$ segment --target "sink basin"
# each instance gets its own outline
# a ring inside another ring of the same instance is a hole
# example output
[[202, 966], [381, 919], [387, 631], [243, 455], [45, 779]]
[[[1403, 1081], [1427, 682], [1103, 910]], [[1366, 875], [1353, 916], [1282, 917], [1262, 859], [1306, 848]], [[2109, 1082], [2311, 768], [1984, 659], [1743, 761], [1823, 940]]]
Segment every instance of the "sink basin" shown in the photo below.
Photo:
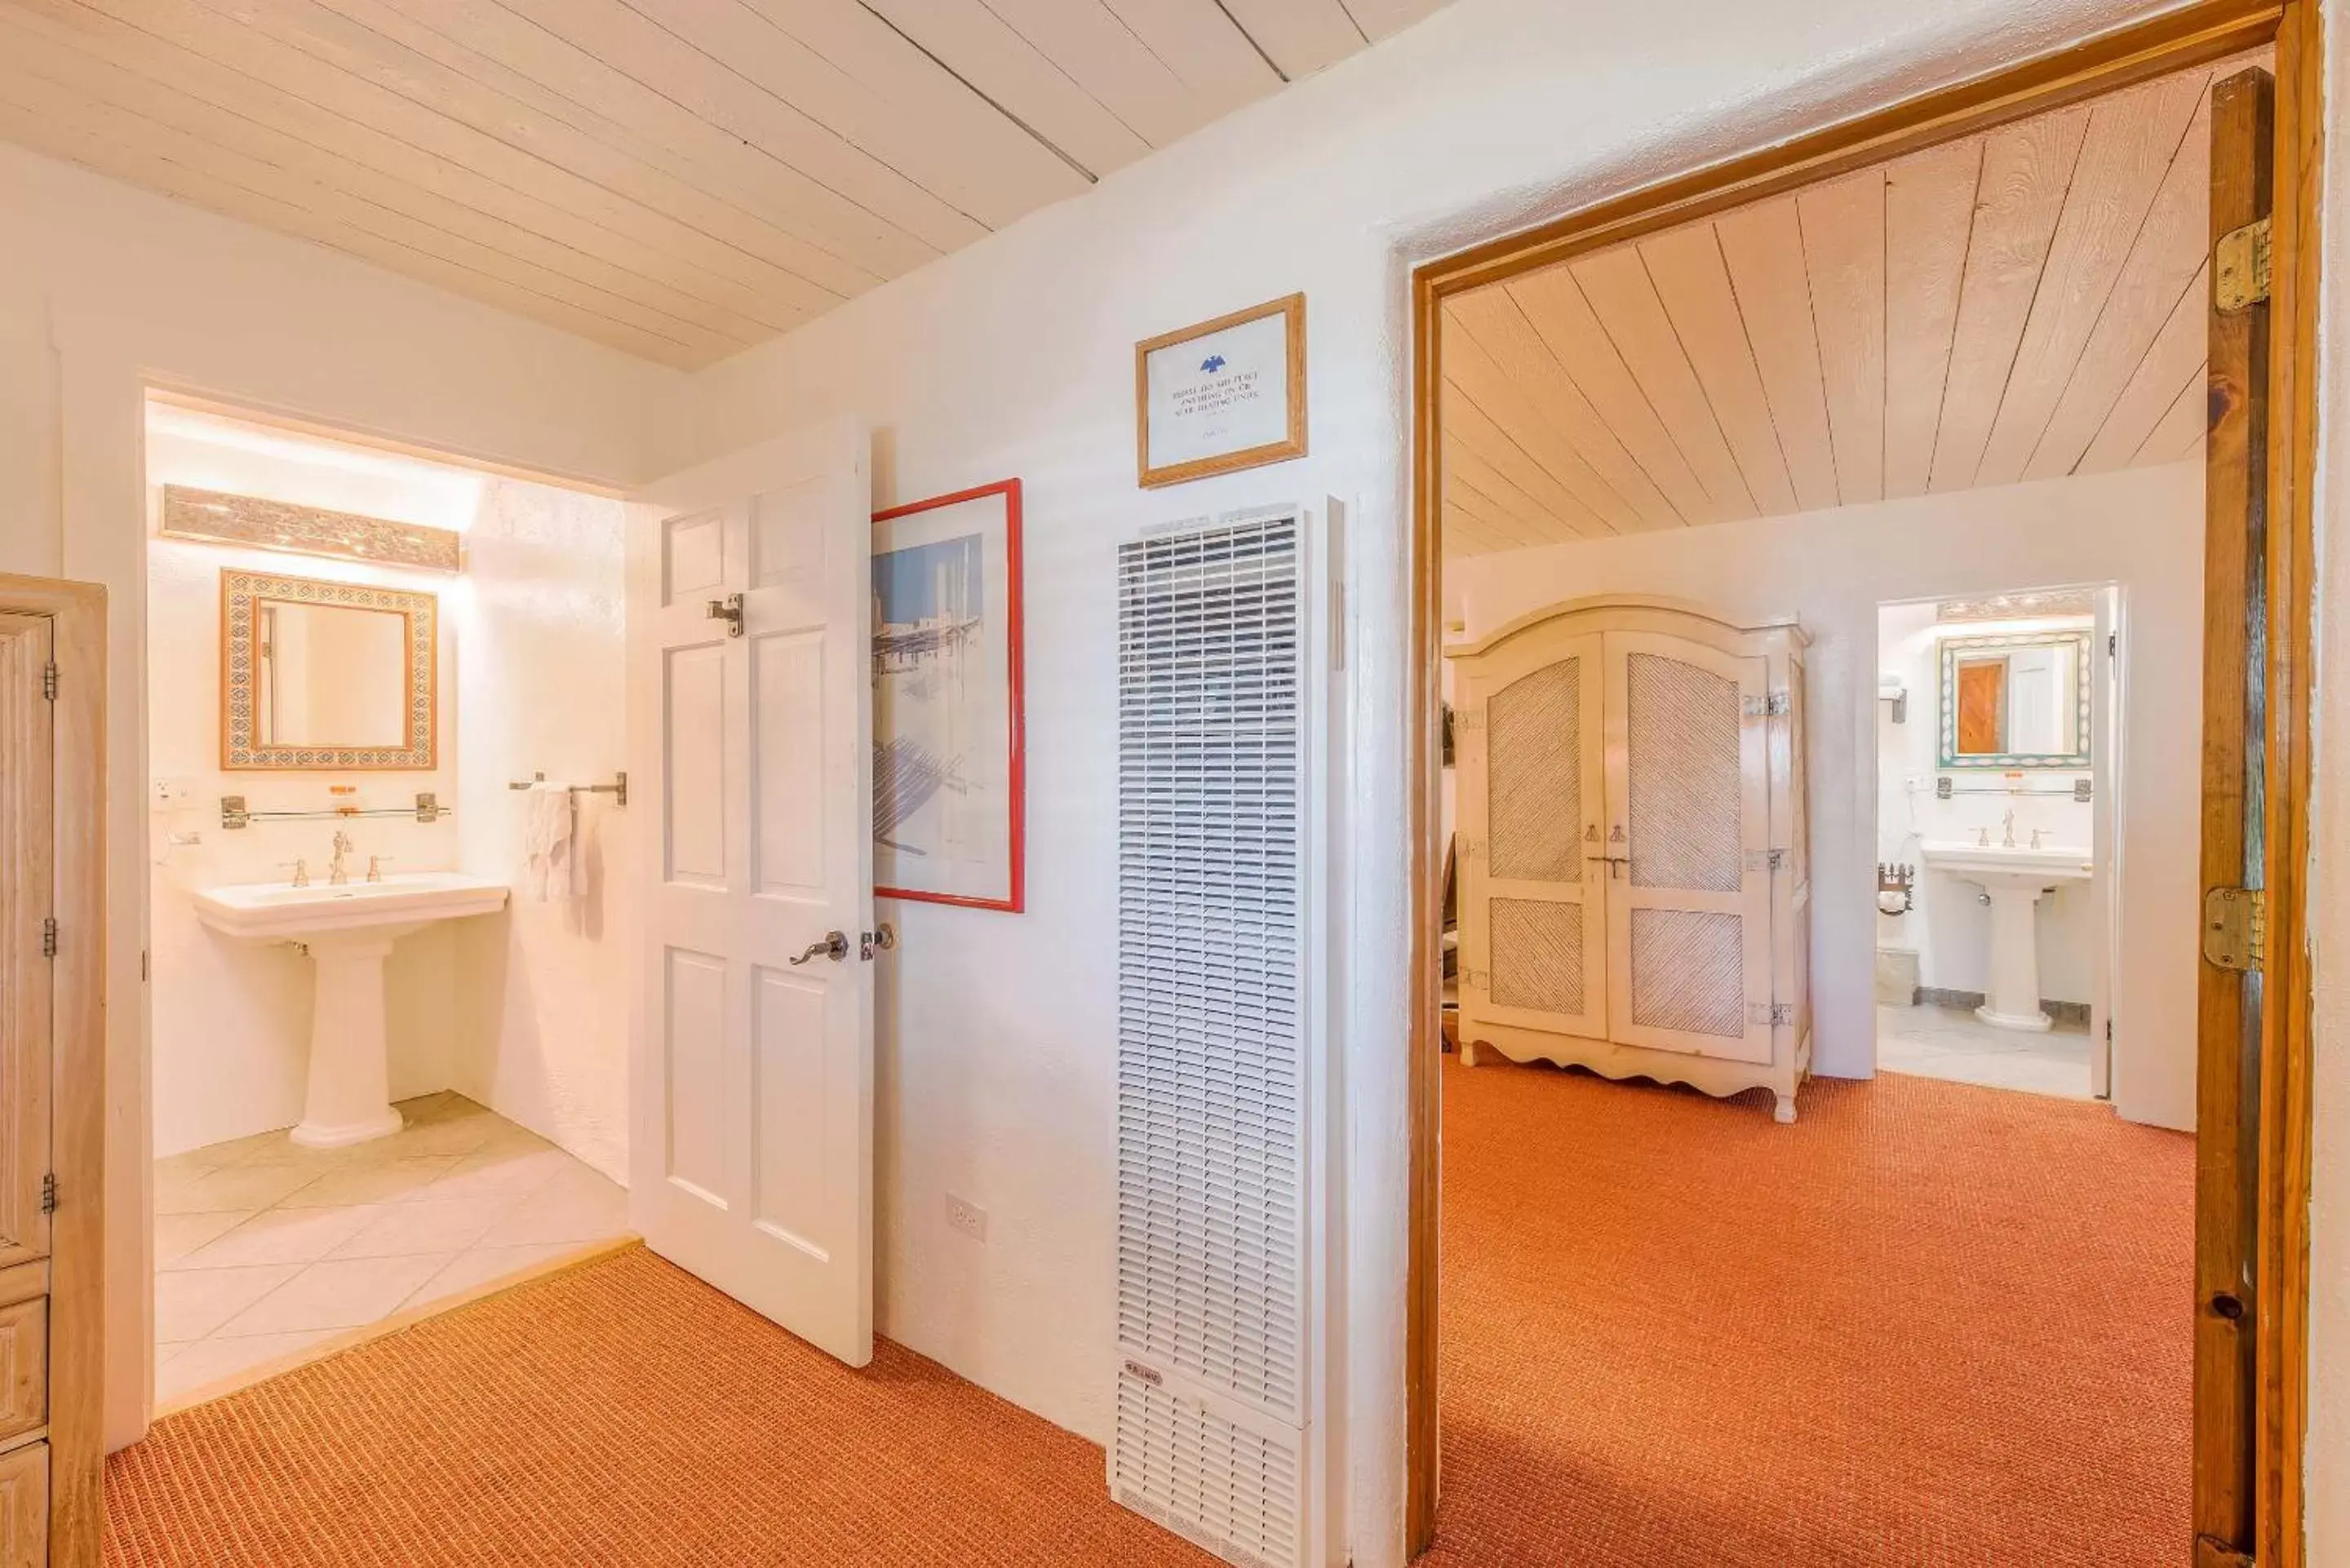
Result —
[[1927, 843], [1922, 849], [1927, 865], [1980, 883], [1986, 876], [2020, 878], [2048, 887], [2069, 881], [2086, 881], [2093, 873], [2089, 851], [2075, 847], [2010, 847], [1963, 842]]
[[380, 881], [333, 886], [315, 882], [304, 888], [286, 883], [240, 884], [197, 890], [192, 894], [200, 919], [223, 934], [254, 940], [306, 942], [340, 933], [361, 934], [384, 926], [416, 926], [434, 920], [492, 912], [505, 904], [508, 890], [502, 885], [456, 872], [423, 872], [387, 876]]
[[421, 872], [341, 885], [240, 884], [192, 891], [199, 920], [217, 932], [245, 940], [299, 943], [317, 969], [305, 1115], [289, 1135], [294, 1143], [332, 1148], [399, 1131], [403, 1118], [389, 1101], [384, 963], [396, 941], [434, 921], [490, 913], [504, 906], [509, 894], [504, 886], [456, 872]]
[[2040, 1033], [2052, 1028], [2052, 1021], [2042, 1008], [2036, 950], [2036, 906], [2043, 895], [2062, 884], [2086, 882], [2094, 872], [2090, 853], [2080, 848], [1986, 846], [1978, 842], [1927, 843], [1921, 848], [1926, 866], [1980, 886], [1991, 909], [1991, 931], [1990, 991], [1977, 1016], [1997, 1027]]

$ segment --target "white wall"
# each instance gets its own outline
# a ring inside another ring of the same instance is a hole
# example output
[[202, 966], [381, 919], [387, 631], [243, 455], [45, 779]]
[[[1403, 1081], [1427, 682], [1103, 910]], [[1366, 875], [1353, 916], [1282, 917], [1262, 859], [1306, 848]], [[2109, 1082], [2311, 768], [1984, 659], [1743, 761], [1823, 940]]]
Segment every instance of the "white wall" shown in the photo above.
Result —
[[523, 887], [523, 798], [506, 786], [542, 772], [550, 782], [610, 784], [624, 757], [622, 504], [517, 482], [491, 481], [467, 541], [467, 571], [456, 596], [456, 625], [467, 653], [467, 676], [458, 732], [463, 759], [457, 822], [463, 869], [515, 886], [509, 908], [498, 916], [459, 923], [453, 933], [463, 1020], [451, 1084], [463, 1094], [546, 1137], [625, 1185], [629, 983], [636, 968], [627, 955], [637, 862], [626, 845], [629, 816], [610, 796], [580, 795], [577, 816], [590, 880], [583, 897], [536, 901]]
[[[1933, 602], [1886, 605], [1877, 617], [1877, 672], [1901, 677], [1908, 695], [1905, 722], [1895, 723], [1891, 702], [1877, 702], [1877, 860], [1917, 868], [1914, 906], [1906, 915], [1877, 917], [1878, 944], [1918, 951], [1921, 987], [1985, 994], [1990, 976], [1990, 919], [1976, 885], [1924, 865], [1923, 843], [1974, 842], [1986, 826], [2000, 843], [2007, 811], [2014, 812], [2016, 843], [2028, 844], [2035, 828], [2047, 845], [2093, 851], [2095, 805], [2064, 794], [1938, 796], [1939, 651], [1942, 636], [1970, 636], [1967, 623], [1940, 623]], [[2094, 1001], [2095, 951], [2100, 934], [2089, 883], [2075, 881], [2043, 896], [2035, 915], [2041, 998], [2087, 1004]], [[2095, 769], [2034, 771], [2026, 776], [2025, 788], [2068, 792], [2078, 779], [2095, 779]], [[2094, 630], [2091, 617], [2002, 625], [1997, 630]], [[2000, 775], [1953, 769], [1950, 775], [1960, 788], [1997, 784]], [[2093, 662], [2093, 676], [2102, 680], [2102, 656]]]
[[150, 869], [140, 850], [145, 829], [143, 389], [150, 381], [370, 435], [547, 473], [623, 485], [670, 466], [682, 442], [681, 376], [307, 244], [258, 230], [0, 144], [0, 570], [102, 583], [109, 594], [108, 1081], [108, 1443], [119, 1447], [142, 1431], [150, 1375], [148, 1005], [140, 974]]
[[[2125, 888], [2119, 917], [2113, 1104], [2125, 1118], [2184, 1128], [2193, 1126], [2201, 568], [2202, 486], [2199, 463], [1803, 514], [1692, 531], [1664, 531], [1466, 558], [1448, 566], [1446, 600], [1471, 640], [1518, 616], [1565, 598], [1606, 592], [1648, 592], [1694, 599], [1738, 620], [1794, 615], [1813, 639], [1807, 666], [1813, 837], [1814, 1071], [1832, 1076], [1867, 1076], [1874, 1069], [1879, 604], [1888, 600], [2117, 581], [2134, 623], [2176, 629], [2132, 640], [2123, 774]], [[2002, 799], [1953, 802], [1955, 818], [1973, 826], [1999, 818]], [[1932, 722], [1931, 696], [1911, 709], [1912, 722]]]
[[[1097, 1439], [1107, 1434], [1111, 1386], [1114, 658], [1114, 547], [1145, 524], [1269, 502], [1334, 494], [1354, 503], [1348, 601], [1357, 618], [1346, 1073], [1350, 1102], [1348, 1397], [1353, 1551], [1364, 1568], [1394, 1561], [1400, 1545], [1406, 1147], [1403, 492], [1407, 267], [1411, 261], [2048, 47], [2142, 8], [2105, 0], [1829, 0], [1757, 15], [1737, 0], [1617, 5], [1596, 0], [1461, 0], [1414, 28], [1103, 181], [1099, 186], [696, 378], [703, 457], [830, 416], [863, 415], [876, 426], [876, 499], [908, 500], [1017, 473], [1026, 483], [1031, 913], [1020, 918], [908, 906], [893, 1033], [882, 1046], [882, 1329], [996, 1390]], [[1148, 336], [1301, 288], [1309, 296], [1310, 458], [1147, 494], [1133, 483], [1132, 344]], [[993, 1211], [985, 1247], [962, 1246], [942, 1228], [942, 1190], [951, 1185]]]

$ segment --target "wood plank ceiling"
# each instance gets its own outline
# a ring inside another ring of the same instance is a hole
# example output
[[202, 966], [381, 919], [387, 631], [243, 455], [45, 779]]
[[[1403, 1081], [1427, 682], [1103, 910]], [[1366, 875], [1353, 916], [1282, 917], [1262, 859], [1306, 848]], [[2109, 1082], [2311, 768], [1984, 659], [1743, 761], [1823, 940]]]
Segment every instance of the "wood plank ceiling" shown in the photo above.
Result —
[[1568, 262], [1451, 300], [1440, 322], [1443, 545], [1449, 557], [1654, 528], [1701, 524], [2176, 461], [2201, 449], [2210, 84], [2241, 62], [2163, 79]]
[[0, 0], [0, 137], [265, 226], [311, 239], [657, 361], [693, 369], [729, 355], [1066, 196], [1212, 119], [1401, 29], [1442, 0]]

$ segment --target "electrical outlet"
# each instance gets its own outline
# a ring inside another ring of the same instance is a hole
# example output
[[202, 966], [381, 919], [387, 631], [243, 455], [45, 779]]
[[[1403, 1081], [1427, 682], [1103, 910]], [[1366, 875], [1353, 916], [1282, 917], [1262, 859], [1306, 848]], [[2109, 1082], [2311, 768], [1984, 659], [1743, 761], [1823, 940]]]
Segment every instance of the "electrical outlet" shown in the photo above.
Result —
[[971, 1201], [950, 1193], [945, 1199], [947, 1221], [951, 1228], [983, 1242], [986, 1240], [987, 1217], [985, 1210]]
[[185, 805], [193, 796], [193, 780], [185, 776], [158, 777], [152, 781], [154, 803], [160, 806]]

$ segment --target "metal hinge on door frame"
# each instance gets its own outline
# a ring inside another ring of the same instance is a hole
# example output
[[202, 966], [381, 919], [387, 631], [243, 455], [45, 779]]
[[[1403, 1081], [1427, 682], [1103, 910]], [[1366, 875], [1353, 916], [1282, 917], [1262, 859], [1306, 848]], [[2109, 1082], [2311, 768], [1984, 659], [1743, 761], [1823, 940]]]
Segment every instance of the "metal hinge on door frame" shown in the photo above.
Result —
[[1787, 848], [1776, 847], [1747, 852], [1746, 869], [1776, 871], [1785, 867], [1790, 852]]
[[54, 1172], [45, 1174], [42, 1180], [40, 1193], [40, 1211], [45, 1214], [53, 1214], [57, 1207], [57, 1180]]
[[42, 922], [42, 933], [41, 945], [43, 956], [48, 958], [57, 957], [59, 934], [58, 923], [55, 917], [45, 917]]
[[2208, 888], [2203, 902], [2202, 950], [2205, 960], [2219, 969], [2241, 972], [2258, 972], [2263, 969], [2265, 942], [2265, 890], [2235, 887]]
[[2223, 313], [2236, 313], [2270, 299], [2272, 286], [2272, 220], [2266, 216], [2221, 235], [2214, 249], [2213, 298], [2217, 309]]
[[58, 666], [53, 659], [45, 663], [42, 673], [42, 687], [44, 699], [53, 703], [57, 699], [60, 677]]
[[1792, 705], [1789, 691], [1781, 690], [1763, 694], [1748, 695], [1742, 699], [1742, 712], [1746, 718], [1786, 717], [1791, 711]]
[[1770, 1002], [1750, 1002], [1748, 1011], [1750, 1023], [1775, 1027], [1793, 1025], [1794, 1010], [1792, 1003]]

